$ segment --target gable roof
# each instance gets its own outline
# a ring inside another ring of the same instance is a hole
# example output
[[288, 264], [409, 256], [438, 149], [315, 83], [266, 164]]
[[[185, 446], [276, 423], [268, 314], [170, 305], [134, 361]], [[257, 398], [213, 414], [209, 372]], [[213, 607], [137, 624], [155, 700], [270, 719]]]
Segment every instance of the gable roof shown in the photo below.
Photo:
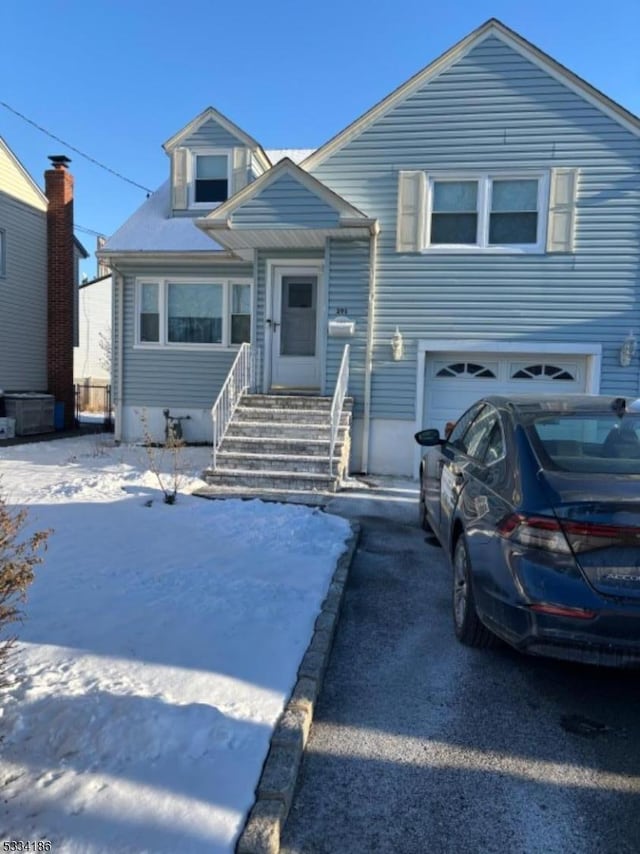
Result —
[[304, 170], [290, 159], [285, 157], [269, 170], [234, 195], [205, 217], [196, 221], [200, 228], [204, 228], [218, 222], [227, 222], [232, 213], [248, 201], [258, 195], [282, 176], [288, 174], [309, 191], [336, 210], [341, 219], [352, 220], [361, 220], [365, 223], [370, 221], [366, 215], [316, 178]]
[[304, 169], [314, 168], [332, 154], [356, 137], [395, 106], [452, 65], [488, 37], [495, 36], [575, 92], [635, 135], [640, 136], [640, 119], [518, 34], [496, 18], [491, 18], [396, 89], [323, 145], [301, 163]]
[[168, 179], [144, 202], [106, 242], [98, 253], [98, 257], [107, 257], [111, 254], [126, 252], [203, 252], [210, 253], [223, 249], [195, 227], [192, 217], [172, 217], [171, 212], [171, 185]]
[[75, 248], [80, 256], [84, 259], [89, 258], [89, 253], [78, 238], [74, 234], [73, 240]]
[[[38, 185], [2, 137], [0, 137], [0, 160], [2, 155], [4, 155], [6, 162], [16, 175], [31, 198], [31, 202], [39, 206], [42, 210], [46, 210], [48, 206], [48, 200]], [[13, 196], [14, 194], [4, 186], [0, 186], [0, 190], [8, 194]], [[2, 170], [0, 167], [0, 182], [2, 178]], [[24, 202], [27, 199], [21, 197]]]
[[255, 151], [263, 162], [264, 168], [269, 168], [271, 163], [264, 150], [258, 142], [220, 112], [209, 106], [179, 131], [163, 144], [164, 150], [169, 154], [187, 137], [195, 132], [209, 120], [215, 121], [231, 134], [236, 137], [249, 148]]

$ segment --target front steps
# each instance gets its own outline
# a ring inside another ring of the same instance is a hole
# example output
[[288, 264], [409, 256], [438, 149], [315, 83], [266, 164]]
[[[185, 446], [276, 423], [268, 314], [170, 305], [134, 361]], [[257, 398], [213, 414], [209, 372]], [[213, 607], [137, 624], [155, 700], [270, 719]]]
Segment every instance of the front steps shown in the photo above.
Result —
[[271, 395], [243, 395], [218, 451], [216, 469], [207, 469], [202, 477], [211, 487], [234, 491], [243, 490], [262, 493], [304, 493], [335, 492], [347, 470], [350, 445], [350, 432], [352, 399], [346, 398], [334, 450], [332, 475], [329, 466], [331, 398], [326, 397]]

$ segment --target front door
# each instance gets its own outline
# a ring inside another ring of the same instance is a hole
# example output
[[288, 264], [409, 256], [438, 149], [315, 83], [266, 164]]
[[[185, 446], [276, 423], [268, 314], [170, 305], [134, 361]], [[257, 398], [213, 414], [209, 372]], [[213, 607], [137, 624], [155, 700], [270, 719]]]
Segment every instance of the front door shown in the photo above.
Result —
[[273, 295], [272, 328], [272, 347], [271, 384], [273, 388], [293, 388], [318, 390], [320, 386], [320, 358], [318, 342], [318, 301], [319, 271], [312, 268], [283, 268], [275, 268]]

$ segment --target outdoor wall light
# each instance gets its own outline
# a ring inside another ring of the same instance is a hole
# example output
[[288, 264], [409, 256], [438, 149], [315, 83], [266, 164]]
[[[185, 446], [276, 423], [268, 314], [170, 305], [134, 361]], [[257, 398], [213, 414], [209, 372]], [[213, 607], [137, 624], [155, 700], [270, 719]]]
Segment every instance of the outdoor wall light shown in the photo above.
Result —
[[633, 332], [631, 330], [621, 345], [619, 356], [620, 365], [624, 367], [628, 367], [635, 356], [637, 351], [637, 340]]
[[402, 335], [398, 327], [396, 325], [396, 329], [391, 339], [390, 346], [391, 344], [392, 357], [394, 361], [398, 361], [402, 359], [404, 354], [404, 344]]

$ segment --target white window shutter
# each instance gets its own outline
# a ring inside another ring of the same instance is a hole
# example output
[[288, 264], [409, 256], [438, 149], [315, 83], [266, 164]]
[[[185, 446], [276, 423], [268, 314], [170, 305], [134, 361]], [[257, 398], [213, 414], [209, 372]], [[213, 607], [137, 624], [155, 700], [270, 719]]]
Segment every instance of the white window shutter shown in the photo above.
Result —
[[550, 198], [547, 237], [547, 252], [558, 252], [569, 253], [574, 251], [574, 242], [577, 184], [578, 173], [576, 169], [560, 168], [554, 168], [551, 175]]
[[248, 183], [248, 172], [250, 151], [246, 148], [233, 148], [233, 176], [231, 192], [235, 194]]
[[188, 183], [187, 164], [188, 153], [187, 149], [178, 147], [173, 151], [172, 188], [172, 208], [175, 210], [185, 210], [188, 206]]
[[398, 182], [397, 236], [396, 247], [398, 252], [418, 252], [424, 247], [425, 221], [426, 181], [426, 174], [421, 171], [400, 171]]

